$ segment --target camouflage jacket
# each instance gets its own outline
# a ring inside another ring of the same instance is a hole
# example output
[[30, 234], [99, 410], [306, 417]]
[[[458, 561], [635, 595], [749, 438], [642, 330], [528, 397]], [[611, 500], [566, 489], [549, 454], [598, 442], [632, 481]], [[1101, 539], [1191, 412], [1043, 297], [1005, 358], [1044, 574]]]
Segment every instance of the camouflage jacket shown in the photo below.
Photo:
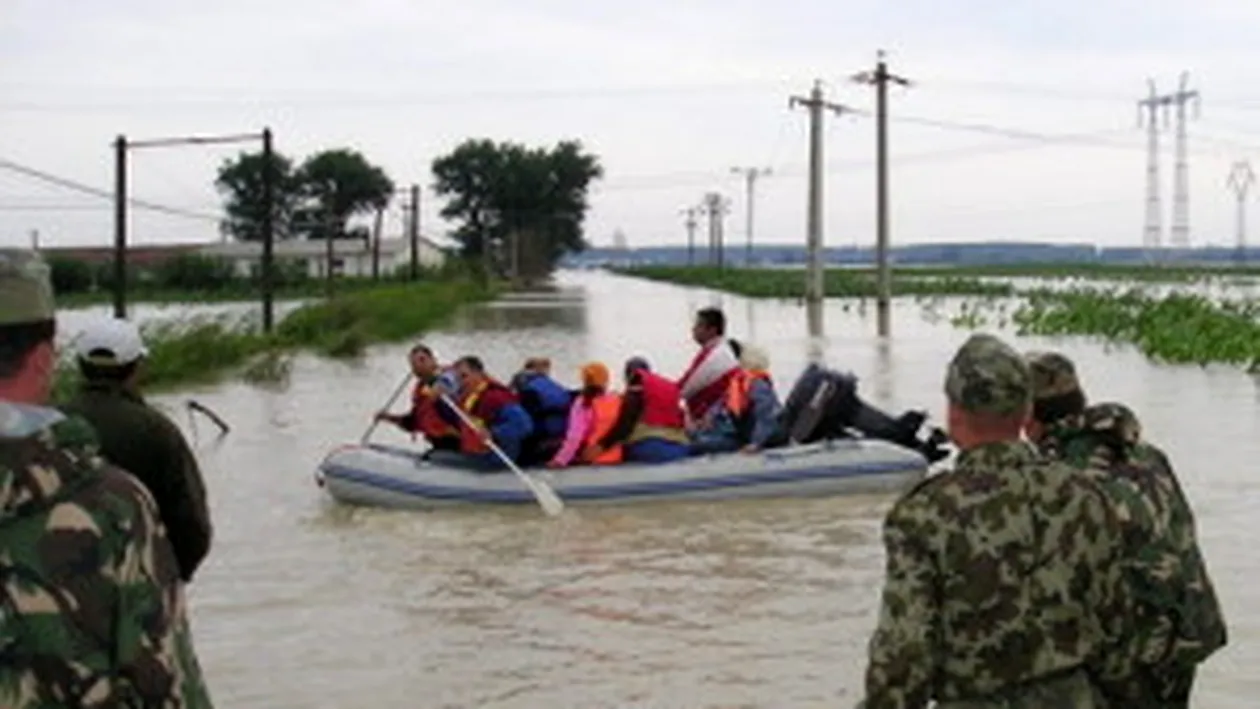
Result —
[[1133, 664], [1122, 641], [1130, 623], [1133, 602], [1120, 569], [1119, 521], [1096, 483], [1078, 470], [1044, 459], [1028, 443], [1012, 442], [983, 445], [960, 453], [954, 470], [925, 480], [896, 501], [883, 524], [887, 569], [878, 624], [870, 642], [863, 706], [867, 709], [921, 709], [933, 698], [942, 706], [1099, 707], [1093, 683], [1084, 676], [1117, 679], [1130, 675]]
[[53, 409], [0, 402], [0, 705], [8, 709], [51, 709], [55, 707], [198, 709], [212, 707], [192, 644], [176, 564], [150, 495], [132, 476], [105, 464], [87, 448], [55, 445], [67, 420]]
[[1193, 514], [1170, 463], [1161, 450], [1140, 440], [1140, 425], [1133, 413], [1121, 404], [1107, 403], [1089, 407], [1083, 414], [1051, 425], [1039, 444], [1043, 452], [1077, 467], [1094, 471], [1113, 500], [1124, 525], [1129, 557], [1128, 571], [1139, 594], [1142, 621], [1137, 640], [1143, 665], [1183, 667], [1199, 664], [1227, 642], [1227, 632], [1219, 602], [1197, 542]]

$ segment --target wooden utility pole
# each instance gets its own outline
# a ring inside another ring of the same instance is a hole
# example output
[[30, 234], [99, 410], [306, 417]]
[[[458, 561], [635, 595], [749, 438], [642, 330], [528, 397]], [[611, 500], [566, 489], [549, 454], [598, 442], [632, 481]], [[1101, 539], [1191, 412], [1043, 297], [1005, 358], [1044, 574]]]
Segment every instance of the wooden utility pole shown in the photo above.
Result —
[[755, 185], [758, 178], [772, 174], [771, 168], [741, 167], [734, 167], [730, 170], [735, 174], [740, 174], [745, 177], [746, 185], [746, 243], [745, 266], [751, 266], [753, 255], [753, 231], [754, 217]]
[[115, 153], [115, 222], [113, 296], [114, 316], [120, 319], [126, 318], [126, 289], [127, 271], [126, 266], [127, 222], [126, 213], [127, 191], [127, 141], [124, 135], [118, 135], [114, 143]]
[[419, 275], [419, 260], [418, 256], [419, 240], [419, 211], [420, 189], [418, 185], [412, 184], [410, 190], [410, 212], [409, 229], [410, 251], [410, 265], [409, 278], [413, 281], [417, 280]]
[[809, 98], [794, 96], [789, 98], [789, 109], [801, 104], [809, 109], [810, 125], [810, 146], [809, 150], [810, 178], [808, 201], [807, 234], [808, 268], [806, 284], [806, 302], [820, 309], [824, 294], [824, 275], [822, 259], [823, 203], [823, 111], [830, 110], [838, 116], [853, 110], [842, 105], [825, 101], [820, 81], [816, 81]]
[[333, 207], [335, 196], [336, 184], [330, 184], [324, 207], [324, 226], [326, 246], [326, 296], [331, 299], [334, 294], [334, 279], [333, 275], [334, 261], [334, 238], [336, 234], [336, 221], [334, 216]]
[[262, 182], [264, 207], [262, 220], [262, 253], [260, 278], [261, 282], [263, 333], [271, 333], [274, 318], [273, 305], [274, 277], [274, 215], [275, 187], [272, 166], [273, 156], [272, 133], [269, 127], [262, 131], [263, 151], [263, 173]]
[[380, 252], [381, 234], [383, 226], [383, 217], [386, 205], [383, 204], [377, 208], [374, 221], [371, 248], [371, 274], [373, 280], [379, 280]]
[[877, 211], [877, 323], [879, 337], [887, 337], [890, 333], [891, 279], [889, 260], [889, 217], [887, 151], [887, 88], [889, 81], [905, 87], [911, 83], [904, 78], [890, 74], [887, 68], [884, 51], [877, 52], [877, 63], [873, 72], [861, 72], [852, 78], [856, 82], [875, 86], [876, 92]]

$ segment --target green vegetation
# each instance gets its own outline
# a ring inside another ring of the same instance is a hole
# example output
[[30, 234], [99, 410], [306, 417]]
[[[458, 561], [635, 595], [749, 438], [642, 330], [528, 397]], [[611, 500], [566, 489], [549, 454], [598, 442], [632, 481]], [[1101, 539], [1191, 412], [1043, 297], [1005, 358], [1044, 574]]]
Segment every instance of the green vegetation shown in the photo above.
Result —
[[1013, 314], [1012, 319], [1022, 334], [1055, 335], [1089, 335], [1134, 344], [1145, 354], [1159, 361], [1203, 364], [1218, 362], [1244, 366], [1254, 371], [1260, 366], [1260, 302], [1216, 301], [1199, 295], [1175, 293], [1157, 298], [1132, 290], [1120, 293], [1091, 289], [1082, 289], [1068, 292], [1030, 294], [1028, 302]]
[[587, 192], [592, 181], [601, 177], [604, 171], [595, 156], [585, 153], [579, 141], [561, 141], [552, 149], [527, 147], [512, 143], [496, 143], [487, 139], [469, 139], [432, 163], [435, 193], [447, 200], [441, 211], [442, 217], [459, 224], [452, 234], [466, 257], [485, 257], [485, 266], [527, 281], [536, 280], [549, 274], [563, 254], [586, 249], [582, 226], [588, 207]]
[[222, 226], [224, 231], [240, 241], [260, 241], [263, 237], [262, 222], [268, 211], [264, 195], [264, 177], [269, 174], [273, 189], [271, 214], [274, 234], [277, 239], [365, 238], [366, 232], [347, 229], [349, 220], [358, 215], [380, 212], [388, 205], [395, 191], [394, 183], [383, 170], [371, 163], [358, 151], [342, 148], [322, 151], [310, 156], [298, 167], [285, 155], [273, 152], [270, 165], [266, 165], [262, 151], [244, 152], [220, 165], [215, 186], [225, 197], [227, 217]]
[[[805, 294], [805, 272], [800, 270], [759, 269], [701, 267], [644, 266], [616, 270], [625, 275], [678, 284], [705, 287], [751, 297], [802, 298]], [[892, 280], [893, 295], [1010, 296], [1016, 290], [1008, 284], [982, 282], [977, 279], [951, 275], [944, 277], [902, 277], [898, 275]], [[854, 298], [873, 297], [877, 294], [875, 274], [868, 270], [830, 269], [825, 272], [824, 287], [826, 296], [834, 298]]]
[[[369, 343], [398, 341], [413, 336], [451, 316], [461, 305], [489, 299], [496, 291], [467, 280], [449, 280], [385, 286], [343, 293], [332, 298], [300, 307], [278, 323], [271, 335], [261, 333], [255, 315], [199, 317], [176, 322], [145, 325], [143, 331], [150, 353], [141, 384], [150, 391], [217, 381], [227, 374], [239, 370], [246, 380], [258, 383], [276, 383], [287, 378], [291, 356], [305, 349], [328, 357], [351, 358], [360, 355]], [[55, 398], [71, 392], [79, 374], [71, 361], [60, 368], [55, 386]]]
[[[1260, 266], [1224, 265], [1137, 265], [1086, 263], [1049, 263], [1045, 264], [1009, 264], [975, 265], [954, 267], [948, 266], [898, 267], [893, 270], [897, 275], [930, 276], [957, 276], [995, 278], [1015, 278], [1115, 280], [1157, 282], [1192, 282], [1221, 277], [1240, 277], [1255, 278], [1260, 276]], [[863, 272], [873, 270], [864, 268]]]
[[[1102, 265], [1019, 265], [955, 268], [904, 268], [894, 270], [893, 294], [919, 296], [927, 318], [939, 320], [943, 296], [975, 296], [964, 301], [948, 321], [955, 327], [977, 329], [993, 324], [999, 327], [1014, 326], [1020, 335], [1066, 335], [1093, 336], [1134, 345], [1154, 360], [1173, 363], [1229, 363], [1260, 372], [1260, 301], [1216, 300], [1198, 294], [1176, 293], [1158, 296], [1145, 293], [1138, 287], [1128, 289], [1084, 287], [1055, 291], [1043, 288], [1018, 289], [1008, 284], [977, 279], [1022, 277], [1060, 280], [1071, 277], [1149, 282], [1170, 281], [1187, 282], [1226, 275], [1260, 275], [1260, 268], [1206, 267], [1133, 267]], [[803, 296], [805, 275], [802, 270], [787, 270], [696, 267], [638, 267], [617, 270], [623, 274], [673, 283], [706, 287], [752, 297], [798, 298]], [[827, 297], [862, 298], [874, 296], [873, 269], [831, 269], [826, 272]]]

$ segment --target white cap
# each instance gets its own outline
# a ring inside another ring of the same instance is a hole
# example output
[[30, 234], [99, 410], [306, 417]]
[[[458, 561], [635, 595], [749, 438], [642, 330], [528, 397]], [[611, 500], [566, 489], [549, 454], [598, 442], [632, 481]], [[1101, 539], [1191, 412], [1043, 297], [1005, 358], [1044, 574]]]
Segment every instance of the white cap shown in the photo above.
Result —
[[90, 363], [106, 366], [121, 366], [129, 364], [149, 354], [143, 342], [139, 329], [130, 321], [110, 317], [92, 320], [74, 342], [75, 353], [77, 357]]

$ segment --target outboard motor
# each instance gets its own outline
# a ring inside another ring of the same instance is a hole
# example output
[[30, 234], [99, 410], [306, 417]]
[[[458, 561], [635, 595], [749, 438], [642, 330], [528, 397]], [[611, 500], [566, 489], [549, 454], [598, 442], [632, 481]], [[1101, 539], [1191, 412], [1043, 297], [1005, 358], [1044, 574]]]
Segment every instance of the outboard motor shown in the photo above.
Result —
[[918, 452], [931, 463], [947, 457], [950, 453], [944, 447], [948, 439], [943, 430], [933, 427], [925, 440], [918, 434], [926, 419], [926, 412], [909, 411], [895, 418], [863, 401], [857, 394], [857, 378], [851, 374], [825, 369], [817, 364], [810, 364], [800, 376], [784, 404], [781, 421], [781, 436], [792, 442], [809, 443], [821, 440], [852, 437], [851, 429], [866, 437], [882, 439]]

